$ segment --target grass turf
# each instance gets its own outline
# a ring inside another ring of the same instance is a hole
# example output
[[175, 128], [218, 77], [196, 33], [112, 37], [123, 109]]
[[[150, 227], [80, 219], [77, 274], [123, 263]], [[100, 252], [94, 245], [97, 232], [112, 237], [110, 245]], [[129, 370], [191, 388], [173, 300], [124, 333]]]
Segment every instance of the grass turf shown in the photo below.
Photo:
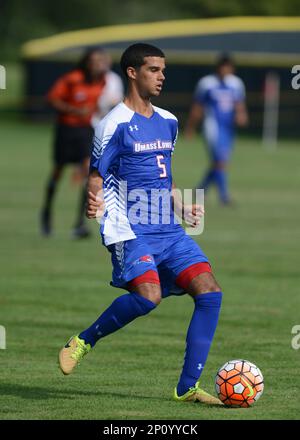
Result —
[[[94, 234], [91, 240], [77, 242], [70, 239], [70, 230], [77, 207], [78, 191], [70, 184], [70, 169], [60, 187], [55, 204], [55, 235], [50, 239], [41, 239], [38, 228], [38, 215], [49, 167], [51, 126], [6, 121], [0, 124], [2, 149], [0, 182], [1, 200], [1, 244], [0, 261], [1, 275], [0, 322], [7, 330], [7, 350], [0, 350], [1, 371], [0, 388], [0, 419], [267, 419], [299, 419], [299, 352], [291, 348], [291, 328], [299, 322], [300, 299], [297, 289], [299, 278], [299, 244], [300, 240], [299, 217], [299, 148], [294, 141], [281, 141], [277, 152], [264, 151], [257, 139], [239, 140], [231, 163], [230, 186], [238, 205], [236, 209], [220, 208], [213, 189], [206, 199], [205, 233], [197, 239], [210, 259], [216, 276], [225, 293], [219, 324], [201, 382], [207, 391], [214, 393], [214, 377], [218, 368], [229, 359], [244, 358], [258, 365], [265, 376], [265, 391], [259, 402], [249, 409], [225, 409], [173, 402], [171, 396], [181, 370], [185, 345], [185, 335], [192, 311], [192, 302], [187, 296], [167, 299], [150, 315], [139, 319], [120, 331], [102, 340], [72, 376], [63, 378], [57, 367], [57, 352], [69, 336], [88, 326], [113, 299], [121, 292], [109, 286], [111, 267], [108, 253], [101, 244], [97, 234], [98, 224], [91, 222]], [[188, 143], [179, 139], [174, 160], [174, 176], [178, 187], [192, 188], [208, 163], [198, 140]]]

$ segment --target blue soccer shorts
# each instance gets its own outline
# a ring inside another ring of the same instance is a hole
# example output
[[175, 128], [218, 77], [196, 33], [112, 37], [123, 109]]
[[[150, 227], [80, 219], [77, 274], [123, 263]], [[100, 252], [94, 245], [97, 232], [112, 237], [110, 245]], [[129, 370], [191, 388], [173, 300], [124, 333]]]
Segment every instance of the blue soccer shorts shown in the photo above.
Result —
[[234, 138], [232, 131], [225, 129], [219, 128], [217, 135], [213, 138], [205, 137], [206, 141], [207, 148], [209, 155], [213, 161], [218, 162], [229, 162], [233, 149]]
[[188, 235], [183, 230], [180, 233], [139, 235], [136, 239], [121, 242], [107, 246], [111, 254], [113, 269], [112, 280], [111, 284], [116, 287], [128, 289], [128, 284], [133, 280], [149, 271], [154, 271], [158, 274], [163, 296], [164, 297], [174, 294], [181, 294], [185, 293], [184, 289], [175, 282], [180, 278], [184, 279], [185, 270], [192, 266], [197, 266], [197, 263], [206, 263], [207, 272], [211, 271], [208, 259], [198, 244]]

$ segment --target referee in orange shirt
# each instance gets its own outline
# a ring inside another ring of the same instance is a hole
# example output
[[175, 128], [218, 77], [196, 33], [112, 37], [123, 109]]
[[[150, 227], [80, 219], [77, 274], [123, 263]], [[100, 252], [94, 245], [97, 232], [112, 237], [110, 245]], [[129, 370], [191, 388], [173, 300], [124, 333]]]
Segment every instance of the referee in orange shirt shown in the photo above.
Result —
[[105, 76], [109, 68], [109, 56], [103, 49], [96, 48], [86, 52], [79, 63], [77, 68], [59, 78], [48, 92], [47, 99], [50, 104], [57, 112], [57, 121], [55, 127], [55, 132], [53, 158], [54, 162], [50, 177], [47, 183], [44, 202], [41, 215], [41, 231], [44, 236], [49, 236], [52, 232], [52, 205], [58, 183], [67, 164], [75, 164], [79, 166], [83, 184], [80, 198], [79, 209], [73, 231], [73, 238], [84, 238], [91, 235], [84, 222], [84, 215], [86, 199], [86, 181], [89, 169], [89, 159], [94, 131], [91, 125], [92, 116], [97, 108], [98, 100], [105, 86]]

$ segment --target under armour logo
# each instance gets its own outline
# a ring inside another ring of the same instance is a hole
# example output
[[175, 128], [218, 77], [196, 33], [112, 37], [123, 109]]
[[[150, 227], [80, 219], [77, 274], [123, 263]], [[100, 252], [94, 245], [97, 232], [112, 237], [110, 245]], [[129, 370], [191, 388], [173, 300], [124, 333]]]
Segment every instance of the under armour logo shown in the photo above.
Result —
[[132, 125], [134, 126], [130, 125], [129, 128], [132, 133], [134, 130], [138, 131], [138, 126], [136, 125]]
[[[99, 330], [97, 333], [98, 336], [101, 336], [102, 334], [101, 330], [100, 332]], [[99, 325], [96, 325], [95, 329], [98, 330], [99, 329]]]
[[197, 367], [198, 371], [199, 370], [203, 369], [203, 367], [201, 363], [199, 363]]

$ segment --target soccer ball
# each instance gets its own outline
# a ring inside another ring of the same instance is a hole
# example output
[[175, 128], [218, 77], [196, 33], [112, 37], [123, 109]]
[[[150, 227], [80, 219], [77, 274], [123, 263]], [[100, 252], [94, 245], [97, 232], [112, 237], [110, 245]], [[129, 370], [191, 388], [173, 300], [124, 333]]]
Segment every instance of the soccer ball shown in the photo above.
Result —
[[232, 360], [225, 363], [219, 370], [216, 376], [215, 383], [216, 391], [220, 400], [227, 406], [238, 407], [248, 407], [258, 400], [262, 395], [264, 387], [264, 380], [261, 371], [252, 363], [246, 360]]

